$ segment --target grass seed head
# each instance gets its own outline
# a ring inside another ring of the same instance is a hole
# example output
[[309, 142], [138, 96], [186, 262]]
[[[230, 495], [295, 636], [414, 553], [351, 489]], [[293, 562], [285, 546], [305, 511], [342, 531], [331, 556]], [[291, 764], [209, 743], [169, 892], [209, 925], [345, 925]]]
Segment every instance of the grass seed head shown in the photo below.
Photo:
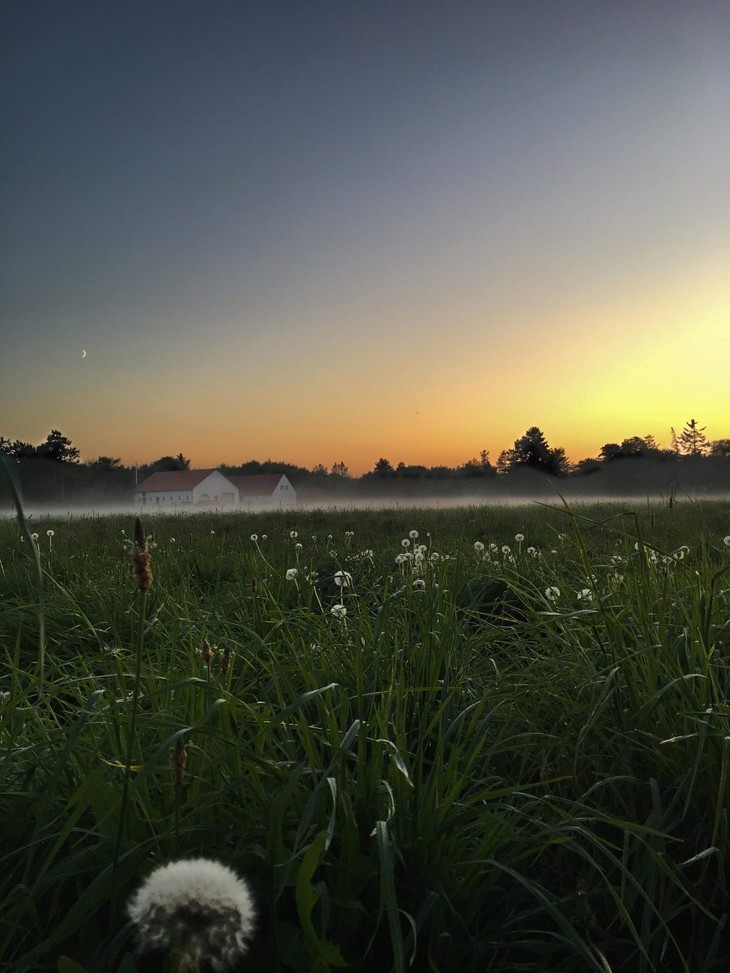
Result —
[[138, 589], [143, 593], [149, 589], [152, 583], [152, 574], [150, 566], [151, 558], [147, 541], [140, 518], [135, 519], [133, 559], [133, 573], [136, 580]]

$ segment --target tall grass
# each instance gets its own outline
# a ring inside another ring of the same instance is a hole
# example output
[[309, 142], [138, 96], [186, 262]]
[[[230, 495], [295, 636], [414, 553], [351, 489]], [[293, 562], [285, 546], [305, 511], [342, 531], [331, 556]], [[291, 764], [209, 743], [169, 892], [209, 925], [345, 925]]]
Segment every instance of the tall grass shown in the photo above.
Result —
[[[317, 973], [345, 967], [365, 971], [679, 971], [715, 973], [728, 965], [728, 828], [730, 560], [728, 506], [710, 502], [669, 507], [524, 508], [170, 517], [151, 519], [153, 583], [141, 604], [124, 541], [133, 525], [119, 517], [37, 522], [38, 544], [10, 522], [0, 523], [0, 638], [6, 662], [0, 726], [1, 875], [0, 956], [7, 971], [144, 969], [119, 906], [154, 864], [182, 856], [216, 857], [247, 876], [255, 890], [260, 917], [255, 944], [240, 969]], [[44, 588], [45, 682], [38, 667], [38, 555]]]

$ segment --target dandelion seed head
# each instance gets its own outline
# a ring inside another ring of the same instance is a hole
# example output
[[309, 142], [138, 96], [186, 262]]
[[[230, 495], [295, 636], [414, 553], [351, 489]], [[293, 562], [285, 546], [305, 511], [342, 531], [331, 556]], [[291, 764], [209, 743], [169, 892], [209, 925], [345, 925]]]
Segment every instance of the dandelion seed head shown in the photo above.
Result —
[[39, 537], [38, 533], [35, 532], [31, 534], [31, 538], [33, 541], [37, 541]]
[[413, 587], [416, 589], [421, 590], [425, 589], [426, 584], [425, 580], [421, 578], [413, 579]]
[[409, 547], [411, 542], [408, 538], [406, 538], [401, 541], [401, 546], [405, 548]]
[[501, 552], [506, 555], [510, 554], [511, 552], [511, 548], [507, 545], [503, 545], [501, 548]]
[[334, 618], [343, 619], [347, 615], [347, 610], [345, 606], [341, 604], [335, 604], [330, 611]]
[[334, 575], [335, 584], [340, 587], [349, 587], [352, 582], [352, 577], [350, 573], [345, 571], [339, 570]]
[[225, 971], [246, 951], [254, 929], [255, 909], [249, 887], [232, 870], [215, 861], [200, 858], [174, 862], [158, 868], [150, 875], [128, 902], [127, 913], [136, 928], [138, 950], [142, 953], [154, 950], [172, 953], [178, 963], [197, 969], [201, 961], [205, 961], [216, 971]]
[[291, 530], [289, 533], [289, 537], [292, 539], [296, 539], [298, 536], [298, 532], [295, 530]]
[[49, 538], [51, 538], [53, 537], [55, 533], [54, 530], [50, 529], [49, 528], [46, 532], [46, 533]]
[[546, 598], [550, 601], [554, 601], [559, 598], [561, 593], [559, 588], [555, 586], [551, 586], [545, 589], [545, 594]]
[[258, 536], [256, 533], [252, 533], [250, 538], [252, 542], [254, 542], [258, 541]]
[[414, 529], [409, 532], [409, 537], [412, 539], [416, 539], [419, 535], [417, 530]]
[[519, 543], [523, 542], [525, 538], [523, 534], [518, 532], [515, 536], [515, 541]]
[[730, 547], [730, 535], [723, 537], [723, 541], [724, 545]]
[[592, 591], [588, 588], [582, 588], [577, 594], [577, 600], [588, 601], [593, 601], [593, 596]]
[[480, 552], [484, 550], [484, 545], [481, 541], [476, 541], [473, 545], [476, 551]]
[[298, 571], [296, 568], [291, 568], [286, 571], [285, 577], [287, 581], [293, 581], [297, 577]]

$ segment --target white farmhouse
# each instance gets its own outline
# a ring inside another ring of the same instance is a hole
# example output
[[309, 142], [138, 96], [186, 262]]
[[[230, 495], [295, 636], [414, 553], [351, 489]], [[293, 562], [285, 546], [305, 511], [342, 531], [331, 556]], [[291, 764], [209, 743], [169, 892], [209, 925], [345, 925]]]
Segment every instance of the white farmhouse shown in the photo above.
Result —
[[288, 478], [283, 474], [256, 474], [258, 475], [228, 476], [229, 480], [237, 487], [240, 506], [291, 506], [297, 504], [297, 494]]
[[282, 474], [270, 474], [243, 476], [228, 476], [216, 469], [156, 472], [134, 488], [137, 505], [142, 511], [198, 508], [229, 509], [258, 506], [294, 506], [297, 502], [296, 492], [287, 477]]
[[230, 508], [238, 506], [238, 491], [235, 485], [217, 469], [156, 472], [134, 488], [138, 506], [142, 509], [151, 510], [196, 506], [201, 507]]

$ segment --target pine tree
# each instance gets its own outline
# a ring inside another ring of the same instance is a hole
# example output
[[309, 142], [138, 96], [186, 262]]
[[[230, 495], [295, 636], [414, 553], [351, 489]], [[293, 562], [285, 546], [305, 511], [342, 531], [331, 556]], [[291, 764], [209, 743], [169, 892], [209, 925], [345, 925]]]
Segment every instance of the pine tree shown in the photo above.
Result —
[[705, 427], [699, 427], [696, 419], [691, 419], [685, 426], [681, 434], [676, 437], [677, 450], [683, 455], [688, 456], [695, 456], [704, 455], [708, 449], [708, 442], [707, 438], [704, 434]]

